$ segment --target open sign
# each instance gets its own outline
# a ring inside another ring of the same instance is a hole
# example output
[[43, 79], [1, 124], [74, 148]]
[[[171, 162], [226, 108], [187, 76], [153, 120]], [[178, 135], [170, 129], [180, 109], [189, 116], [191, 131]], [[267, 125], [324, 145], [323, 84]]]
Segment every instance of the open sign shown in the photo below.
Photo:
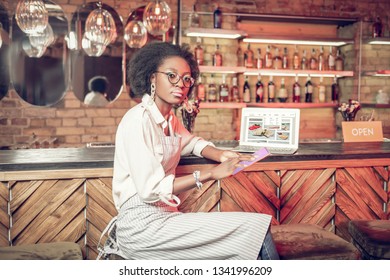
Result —
[[368, 121], [364, 122], [358, 121], [353, 121], [349, 122], [342, 122], [342, 129], [344, 142], [374, 142], [383, 141], [383, 137], [382, 122], [380, 121]]

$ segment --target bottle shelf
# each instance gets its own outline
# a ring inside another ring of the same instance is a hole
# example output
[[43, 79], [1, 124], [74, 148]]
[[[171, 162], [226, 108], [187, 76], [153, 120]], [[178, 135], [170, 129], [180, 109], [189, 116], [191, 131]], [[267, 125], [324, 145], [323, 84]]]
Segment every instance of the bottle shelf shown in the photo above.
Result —
[[200, 102], [200, 109], [238, 109], [248, 107], [255, 107], [278, 108], [333, 108], [339, 107], [337, 103], [294, 103], [290, 102], [282, 103], [278, 102], [272, 103], [245, 103], [225, 102]]
[[364, 43], [367, 44], [385, 45], [390, 45], [390, 37], [379, 37], [375, 38], [372, 38], [364, 40]]
[[376, 71], [368, 71], [364, 72], [364, 75], [367, 76], [384, 77], [389, 77], [390, 75], [390, 70], [378, 70]]
[[263, 76], [293, 76], [306, 77], [310, 75], [312, 77], [347, 77], [354, 77], [354, 71], [330, 71], [308, 70], [303, 70], [281, 69], [259, 69], [242, 67], [222, 66], [208, 66], [200, 65], [199, 68], [201, 73], [228, 74], [233, 74], [256, 75], [260, 74]]
[[361, 103], [362, 108], [363, 107], [376, 108], [390, 108], [390, 104], [386, 104], [370, 103]]
[[233, 39], [240, 39], [247, 36], [246, 32], [245, 32], [241, 30], [231, 30], [215, 28], [206, 28], [190, 27], [184, 30], [184, 35], [190, 37], [203, 37], [214, 38]]

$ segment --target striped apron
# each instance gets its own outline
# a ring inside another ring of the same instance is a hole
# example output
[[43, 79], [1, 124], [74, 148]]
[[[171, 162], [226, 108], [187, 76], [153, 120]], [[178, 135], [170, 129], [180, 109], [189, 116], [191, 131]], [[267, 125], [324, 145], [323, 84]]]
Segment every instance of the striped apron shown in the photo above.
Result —
[[[101, 236], [108, 232], [108, 238], [103, 249], [101, 249], [98, 258], [114, 253], [126, 259], [152, 259], [156, 260], [191, 259], [257, 259], [260, 250], [271, 220], [271, 215], [243, 212], [180, 213], [176, 206], [181, 202], [177, 197], [173, 196], [174, 201], [160, 201], [153, 203], [146, 203], [141, 200], [138, 195], [134, 195], [122, 205], [118, 214], [108, 226]], [[161, 129], [164, 156], [162, 162], [166, 174], [174, 174], [180, 158], [180, 137], [175, 136], [169, 121], [170, 136], [166, 136]]]

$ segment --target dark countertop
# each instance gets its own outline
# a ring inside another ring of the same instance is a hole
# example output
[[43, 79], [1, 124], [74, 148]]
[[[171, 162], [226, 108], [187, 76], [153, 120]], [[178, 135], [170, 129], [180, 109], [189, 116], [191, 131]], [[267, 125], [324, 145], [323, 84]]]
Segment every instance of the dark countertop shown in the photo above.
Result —
[[[114, 147], [95, 147], [93, 148], [65, 148], [43, 149], [9, 150], [0, 150], [0, 172], [9, 171], [38, 170], [74, 169], [93, 168], [113, 168]], [[319, 160], [358, 159], [371, 158], [390, 158], [390, 142], [374, 142], [370, 143], [301, 143], [297, 152], [293, 155], [272, 155], [263, 160], [263, 162], [275, 162], [296, 161]], [[181, 165], [214, 163], [215, 162], [193, 156], [181, 158]]]

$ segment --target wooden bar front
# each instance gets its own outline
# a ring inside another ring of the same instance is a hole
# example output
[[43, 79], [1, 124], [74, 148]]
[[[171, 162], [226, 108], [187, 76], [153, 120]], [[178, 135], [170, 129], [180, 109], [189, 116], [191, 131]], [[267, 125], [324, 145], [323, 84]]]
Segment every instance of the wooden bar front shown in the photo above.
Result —
[[[390, 219], [390, 194], [389, 187], [390, 143], [359, 143], [351, 144], [343, 143], [301, 144], [297, 153], [293, 155], [273, 155], [232, 177], [223, 180], [205, 182], [202, 190], [193, 189], [180, 195], [182, 202], [180, 209], [185, 212], [198, 211], [242, 211], [268, 213], [273, 216], [273, 224], [306, 223], [316, 224], [350, 241], [347, 224], [350, 219]], [[95, 259], [98, 253], [96, 247], [101, 233], [109, 221], [117, 213], [112, 201], [112, 184], [113, 148], [87, 148], [83, 149], [66, 148], [62, 149], [0, 151], [0, 246], [60, 241], [74, 241], [80, 244], [87, 259]], [[215, 163], [204, 159], [193, 157], [184, 157], [177, 170], [177, 175], [190, 174], [196, 169], [202, 170], [212, 167]]]

